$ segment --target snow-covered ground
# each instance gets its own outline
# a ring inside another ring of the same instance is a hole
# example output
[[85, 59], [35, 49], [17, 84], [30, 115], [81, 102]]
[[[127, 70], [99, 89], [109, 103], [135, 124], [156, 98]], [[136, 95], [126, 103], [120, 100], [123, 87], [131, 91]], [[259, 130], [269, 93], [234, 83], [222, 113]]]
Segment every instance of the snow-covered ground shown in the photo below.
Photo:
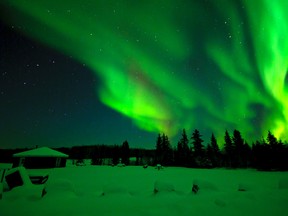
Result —
[[[65, 215], [70, 216], [90, 216], [95, 215], [108, 216], [146, 216], [173, 215], [180, 216], [185, 215], [193, 216], [216, 215], [267, 216], [288, 215], [288, 172], [259, 172], [252, 170], [236, 170], [214, 169], [209, 170], [178, 168], [167, 167], [159, 171], [152, 167], [145, 168], [133, 166], [122, 167], [96, 166], [85, 166], [81, 167], [71, 167], [51, 169], [49, 179], [46, 184], [47, 194], [41, 199], [41, 191], [36, 188], [32, 190], [19, 187], [8, 192], [4, 192], [3, 197], [0, 201], [0, 216], [30, 215], [47, 216]], [[199, 186], [197, 194], [192, 193], [192, 184]]]

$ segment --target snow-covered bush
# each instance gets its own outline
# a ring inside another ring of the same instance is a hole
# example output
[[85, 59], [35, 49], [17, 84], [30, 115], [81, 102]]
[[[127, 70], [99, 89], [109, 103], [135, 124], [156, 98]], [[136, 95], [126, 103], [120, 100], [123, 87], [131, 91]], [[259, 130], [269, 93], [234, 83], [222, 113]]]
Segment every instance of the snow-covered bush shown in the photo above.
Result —
[[47, 183], [46, 189], [47, 191], [47, 197], [73, 197], [77, 196], [76, 189], [74, 183], [67, 179], [62, 179], [62, 178], [60, 179], [55, 179], [53, 182]]
[[156, 181], [154, 184], [154, 192], [155, 194], [161, 192], [171, 192], [175, 191], [175, 188], [173, 184], [166, 182], [160, 181]]
[[125, 164], [123, 163], [119, 163], [118, 162], [117, 167], [125, 167]]
[[120, 194], [128, 194], [128, 189], [125, 187], [116, 183], [112, 183], [108, 184], [103, 187], [103, 191], [102, 196], [117, 194], [119, 195]]
[[238, 191], [251, 191], [252, 190], [252, 186], [246, 183], [240, 183], [238, 186]]
[[155, 168], [155, 169], [159, 170], [163, 169], [163, 166], [161, 164], [157, 164]]
[[199, 191], [205, 190], [216, 191], [218, 190], [217, 186], [211, 182], [204, 180], [198, 179], [194, 179], [192, 186], [192, 192], [196, 194]]

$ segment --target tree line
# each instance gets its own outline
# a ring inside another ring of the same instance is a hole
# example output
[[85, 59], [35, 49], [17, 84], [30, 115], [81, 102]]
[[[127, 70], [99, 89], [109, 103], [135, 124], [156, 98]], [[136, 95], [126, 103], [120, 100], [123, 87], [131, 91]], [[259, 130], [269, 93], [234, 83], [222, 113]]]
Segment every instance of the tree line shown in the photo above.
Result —
[[255, 168], [259, 170], [288, 170], [288, 145], [280, 140], [278, 140], [269, 130], [266, 138], [255, 142], [250, 145], [244, 140], [240, 132], [236, 128], [231, 136], [226, 129], [224, 137], [224, 147], [220, 150], [217, 140], [212, 132], [212, 134], [209, 142], [205, 145], [199, 130], [195, 129], [189, 140], [185, 129], [183, 129], [180, 140], [178, 142], [176, 148], [171, 146], [167, 135], [163, 134], [159, 134], [156, 142], [155, 163], [159, 163], [165, 166], [175, 166], [199, 168], [213, 168], [217, 167], [236, 168]]
[[[165, 166], [173, 166], [197, 168], [214, 168], [218, 167], [235, 168], [255, 168], [259, 170], [288, 170], [288, 144], [279, 140], [268, 130], [267, 137], [255, 142], [250, 145], [244, 140], [240, 132], [235, 129], [231, 135], [226, 129], [223, 139], [225, 143], [220, 150], [216, 137], [212, 133], [209, 141], [205, 145], [199, 130], [195, 129], [189, 138], [185, 129], [183, 129], [179, 140], [176, 146], [172, 147], [169, 138], [166, 134], [158, 134], [156, 140], [155, 149], [147, 150], [149, 149], [130, 148], [127, 139], [120, 145], [111, 145], [76, 146], [69, 148], [54, 148], [54, 149], [69, 155], [69, 158], [78, 160], [87, 159], [92, 159], [92, 165], [99, 165], [108, 164], [105, 160], [109, 159], [110, 163], [115, 165], [121, 162], [126, 165], [131, 164], [131, 157], [134, 157], [133, 165], [150, 165], [154, 166], [158, 164]], [[13, 160], [12, 155], [19, 152], [29, 150], [27, 149], [0, 149], [0, 162], [10, 162]]]

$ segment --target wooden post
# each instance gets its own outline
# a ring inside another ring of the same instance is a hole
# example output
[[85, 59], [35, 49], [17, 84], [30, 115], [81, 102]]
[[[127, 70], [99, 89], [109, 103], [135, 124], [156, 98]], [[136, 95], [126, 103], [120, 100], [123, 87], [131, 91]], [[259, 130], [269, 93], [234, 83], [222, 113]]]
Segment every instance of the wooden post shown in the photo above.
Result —
[[2, 171], [1, 180], [0, 178], [0, 183], [2, 183], [3, 182], [6, 170], [7, 169], [3, 169]]

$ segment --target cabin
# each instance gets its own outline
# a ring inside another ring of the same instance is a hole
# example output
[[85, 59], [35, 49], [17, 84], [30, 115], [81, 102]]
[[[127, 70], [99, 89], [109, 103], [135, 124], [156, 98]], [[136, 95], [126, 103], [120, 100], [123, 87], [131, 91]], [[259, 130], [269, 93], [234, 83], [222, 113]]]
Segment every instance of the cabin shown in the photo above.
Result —
[[66, 165], [66, 161], [68, 157], [68, 155], [58, 151], [52, 149], [47, 147], [40, 147], [42, 148], [37, 148], [30, 150], [14, 154], [13, 155], [13, 167], [23, 166], [24, 167], [28, 169], [44, 169], [48, 168], [65, 167]]

